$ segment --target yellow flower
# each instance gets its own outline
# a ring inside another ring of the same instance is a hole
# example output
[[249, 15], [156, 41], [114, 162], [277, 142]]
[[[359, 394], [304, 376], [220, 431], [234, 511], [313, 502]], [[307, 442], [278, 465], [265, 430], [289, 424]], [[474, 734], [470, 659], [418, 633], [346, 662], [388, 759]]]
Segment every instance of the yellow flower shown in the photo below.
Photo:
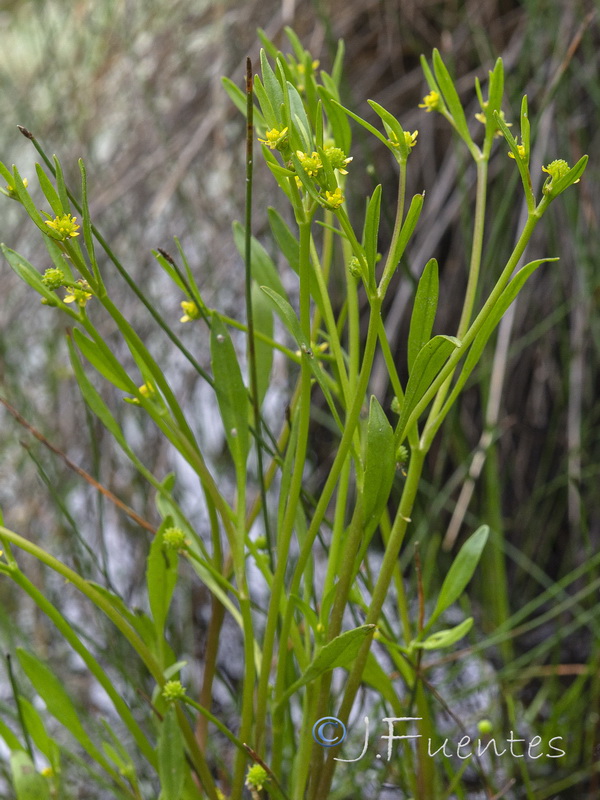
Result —
[[[517, 148], [518, 154], [521, 159], [525, 159], [526, 155], [525, 145], [521, 144], [517, 144]], [[515, 159], [515, 155], [512, 151], [508, 151], [508, 156], [513, 159]]]
[[67, 292], [70, 292], [64, 297], [64, 302], [68, 304], [75, 302], [80, 308], [84, 308], [93, 295], [90, 290], [91, 288], [87, 282], [87, 281], [80, 279], [77, 283], [71, 286], [67, 287]]
[[322, 163], [319, 154], [313, 151], [313, 152], [310, 156], [302, 151], [298, 150], [296, 154], [300, 162], [303, 169], [309, 177], [316, 177], [318, 173], [322, 168]]
[[[16, 191], [12, 185], [8, 184], [5, 188], [4, 193], [13, 199], [19, 199]], [[25, 177], [22, 182], [26, 189], [28, 185], [28, 181]]]
[[344, 197], [342, 191], [340, 187], [337, 187], [334, 192], [326, 191], [325, 195], [325, 199], [328, 205], [332, 208], [338, 208], [342, 205], [344, 201]]
[[[416, 130], [412, 133], [405, 131], [404, 134], [404, 140], [406, 145], [409, 149], [409, 152], [416, 144], [418, 134], [418, 130]], [[400, 143], [398, 140], [397, 135], [392, 131], [388, 140], [391, 145], [395, 147], [399, 147]]]
[[281, 130], [274, 128], [267, 131], [265, 135], [265, 139], [258, 138], [258, 141], [266, 145], [271, 149], [280, 149], [280, 148], [287, 136], [288, 128], [286, 127]]
[[423, 102], [417, 107], [424, 108], [426, 112], [430, 112], [439, 108], [440, 104], [440, 96], [438, 92], [432, 90], [423, 98]]
[[187, 322], [192, 321], [200, 317], [200, 311], [196, 303], [192, 301], [182, 301], [180, 304], [184, 314], [180, 319], [180, 322], [184, 323]]
[[74, 237], [79, 235], [78, 230], [80, 227], [76, 222], [77, 218], [72, 216], [71, 214], [66, 214], [61, 216], [57, 216], [52, 220], [46, 220], [45, 223], [59, 234], [61, 239], [64, 240], [70, 237]]

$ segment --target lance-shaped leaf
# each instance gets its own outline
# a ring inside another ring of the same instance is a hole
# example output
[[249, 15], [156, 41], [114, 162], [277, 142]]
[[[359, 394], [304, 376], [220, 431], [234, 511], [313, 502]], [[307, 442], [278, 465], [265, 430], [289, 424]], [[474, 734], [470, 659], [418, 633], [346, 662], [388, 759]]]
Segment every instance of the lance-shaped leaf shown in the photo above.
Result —
[[148, 555], [146, 569], [146, 580], [150, 609], [154, 623], [157, 640], [163, 637], [163, 633], [173, 593], [177, 582], [178, 568], [178, 557], [176, 551], [163, 547], [163, 533], [174, 524], [172, 518], [167, 517], [163, 522], [153, 540]]
[[470, 581], [478, 564], [489, 535], [489, 529], [488, 525], [482, 525], [463, 545], [446, 576], [442, 585], [435, 608], [427, 624], [425, 630], [429, 629], [436, 619], [459, 598]]
[[225, 325], [215, 313], [211, 329], [211, 357], [216, 393], [227, 442], [238, 476], [245, 472], [247, 458], [249, 450], [249, 434], [248, 421], [249, 407], [248, 394], [242, 378], [241, 372], [233, 344]]
[[365, 471], [363, 491], [363, 506], [365, 537], [372, 533], [380, 519], [387, 502], [395, 474], [395, 451], [393, 430], [382, 408], [375, 396], [371, 396], [367, 429], [367, 439], [365, 459]]
[[[253, 235], [251, 238], [251, 251], [250, 255], [252, 276], [258, 284], [267, 286], [278, 293], [283, 297], [287, 296], [275, 265], [273, 261], [265, 249]], [[235, 244], [241, 257], [245, 259], [245, 227], [236, 221], [232, 225]]]
[[301, 677], [289, 687], [280, 700], [277, 707], [281, 706], [284, 702], [300, 688], [337, 667], [343, 667], [348, 668], [354, 661], [366, 638], [373, 636], [376, 626], [371, 624], [361, 626], [350, 631], [344, 632], [322, 647]]
[[410, 647], [428, 650], [432, 650], [446, 648], [461, 640], [470, 630], [473, 624], [473, 618], [471, 617], [466, 619], [458, 625], [452, 628], [442, 630], [432, 634], [422, 642], [412, 642]]
[[48, 782], [41, 774], [37, 772], [33, 763], [29, 755], [23, 751], [12, 752], [10, 759], [10, 763], [13, 783], [17, 800], [50, 800], [50, 787]]
[[363, 245], [367, 261], [369, 276], [369, 285], [375, 287], [375, 267], [377, 255], [378, 233], [379, 229], [382, 188], [380, 183], [374, 190], [367, 207], [363, 236]]
[[437, 47], [433, 52], [433, 68], [438, 85], [444, 98], [445, 103], [452, 117], [457, 131], [469, 147], [470, 149], [475, 146], [470, 135], [464, 111], [453, 81], [442, 59]]
[[158, 769], [161, 785], [161, 800], [181, 800], [187, 770], [183, 738], [175, 714], [175, 710], [172, 706], [166, 713], [161, 726], [158, 743]]
[[460, 345], [460, 341], [454, 337], [441, 335], [436, 336], [424, 345], [416, 357], [406, 388], [405, 395], [397, 428], [400, 433], [399, 444], [403, 441], [407, 432], [405, 428], [411, 414], [414, 409], [431, 385], [455, 348]]
[[407, 348], [407, 357], [409, 373], [411, 373], [417, 356], [424, 345], [430, 340], [437, 308], [439, 288], [438, 267], [436, 259], [432, 258], [427, 263], [420, 278], [415, 297], [409, 332]]

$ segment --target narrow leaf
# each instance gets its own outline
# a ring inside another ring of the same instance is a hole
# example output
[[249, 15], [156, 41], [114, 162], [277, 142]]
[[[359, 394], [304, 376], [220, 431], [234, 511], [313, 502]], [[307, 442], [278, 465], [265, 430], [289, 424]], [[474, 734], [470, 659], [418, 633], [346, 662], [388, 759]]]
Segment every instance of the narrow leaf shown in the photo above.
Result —
[[182, 735], [177, 722], [174, 708], [170, 707], [164, 717], [161, 727], [158, 743], [158, 770], [161, 783], [161, 800], [181, 800], [183, 787], [185, 782], [186, 768], [184, 745]]
[[432, 650], [446, 648], [461, 640], [470, 630], [473, 624], [473, 618], [471, 617], [466, 619], [458, 625], [452, 628], [439, 631], [431, 635], [422, 642], [417, 642], [411, 643], [413, 647], [426, 650]]
[[488, 525], [482, 525], [463, 545], [455, 559], [442, 585], [435, 608], [428, 622], [426, 629], [430, 627], [437, 618], [459, 598], [470, 581], [478, 564], [489, 535], [489, 529]]
[[377, 525], [386, 506], [395, 474], [395, 451], [393, 430], [381, 406], [375, 396], [371, 396], [367, 429], [367, 439], [365, 461], [365, 471], [363, 493], [363, 505], [365, 537], [369, 536]]
[[407, 355], [409, 374], [412, 370], [414, 363], [419, 352], [430, 339], [437, 309], [439, 286], [437, 259], [432, 258], [427, 263], [420, 278], [415, 297], [408, 338]]

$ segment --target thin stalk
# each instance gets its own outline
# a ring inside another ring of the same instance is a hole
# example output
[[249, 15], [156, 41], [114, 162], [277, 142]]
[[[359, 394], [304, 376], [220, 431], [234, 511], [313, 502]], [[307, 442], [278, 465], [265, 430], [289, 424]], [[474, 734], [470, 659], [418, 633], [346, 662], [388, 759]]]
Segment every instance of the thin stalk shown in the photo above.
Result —
[[[425, 452], [420, 449], [414, 449], [411, 454], [407, 478], [381, 566], [379, 575], [373, 591], [370, 605], [365, 620], [365, 624], [377, 624], [391, 581], [416, 497], [424, 462]], [[371, 644], [368, 639], [358, 653], [348, 679], [343, 700], [337, 715], [344, 723], [348, 718], [356, 695], [359, 689]], [[319, 785], [318, 797], [328, 797], [336, 763], [333, 759], [337, 751], [335, 747], [329, 749]]]
[[272, 545], [267, 503], [267, 494], [263, 464], [261, 420], [256, 355], [254, 319], [252, 297], [252, 278], [251, 261], [252, 239], [253, 144], [253, 76], [251, 59], [247, 57], [246, 68], [246, 120], [246, 192], [245, 215], [245, 298], [248, 328], [248, 356], [252, 406], [253, 410], [258, 474], [263, 514], [264, 529], [271, 571], [274, 570]]
[[[287, 568], [291, 540], [295, 522], [298, 503], [300, 498], [308, 441], [312, 384], [311, 378], [312, 374], [308, 360], [309, 355], [305, 353], [302, 358], [297, 447], [289, 492], [289, 496], [281, 528], [278, 535], [277, 550], [277, 563], [272, 584], [262, 649], [262, 665], [258, 685], [256, 707], [256, 750], [260, 754], [265, 752], [265, 732], [267, 712], [270, 673]], [[311, 216], [299, 222], [300, 304], [300, 322], [303, 333], [310, 342], [310, 268]]]

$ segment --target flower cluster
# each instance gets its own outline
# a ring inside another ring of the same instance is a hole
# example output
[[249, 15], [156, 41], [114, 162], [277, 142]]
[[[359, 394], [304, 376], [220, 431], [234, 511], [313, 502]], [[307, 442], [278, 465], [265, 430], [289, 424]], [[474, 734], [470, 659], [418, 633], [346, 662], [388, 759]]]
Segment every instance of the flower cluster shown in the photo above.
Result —
[[66, 283], [66, 277], [60, 268], [48, 268], [42, 277], [42, 282], [49, 290], [55, 290], [65, 285]]
[[185, 533], [181, 528], [175, 527], [171, 527], [164, 531], [162, 538], [162, 542], [164, 547], [169, 550], [174, 550], [179, 552], [187, 549], [188, 543]]
[[170, 680], [165, 683], [162, 690], [162, 697], [168, 702], [172, 702], [183, 699], [186, 693], [186, 689], [179, 680]]
[[259, 764], [255, 764], [249, 768], [246, 778], [245, 783], [250, 789], [258, 791], [262, 790], [264, 785], [268, 779], [268, 775], [265, 769]]
[[61, 216], [57, 216], [52, 220], [46, 220], [45, 223], [57, 233], [58, 233], [61, 239], [65, 240], [71, 237], [79, 236], [78, 230], [80, 227], [76, 222], [77, 218], [72, 216], [71, 214], [65, 214]]
[[[1, 190], [4, 194], [12, 199], [18, 200], [19, 198], [17, 193], [14, 187], [10, 184], [7, 184], [4, 190]], [[24, 187], [27, 188], [28, 184], [28, 181], [25, 177], [22, 181]]]
[[[414, 148], [417, 142], [418, 130], [411, 133], [404, 131], [404, 141], [409, 151]], [[394, 147], [399, 147], [400, 143], [396, 134], [392, 131], [388, 140], [390, 144]]]

